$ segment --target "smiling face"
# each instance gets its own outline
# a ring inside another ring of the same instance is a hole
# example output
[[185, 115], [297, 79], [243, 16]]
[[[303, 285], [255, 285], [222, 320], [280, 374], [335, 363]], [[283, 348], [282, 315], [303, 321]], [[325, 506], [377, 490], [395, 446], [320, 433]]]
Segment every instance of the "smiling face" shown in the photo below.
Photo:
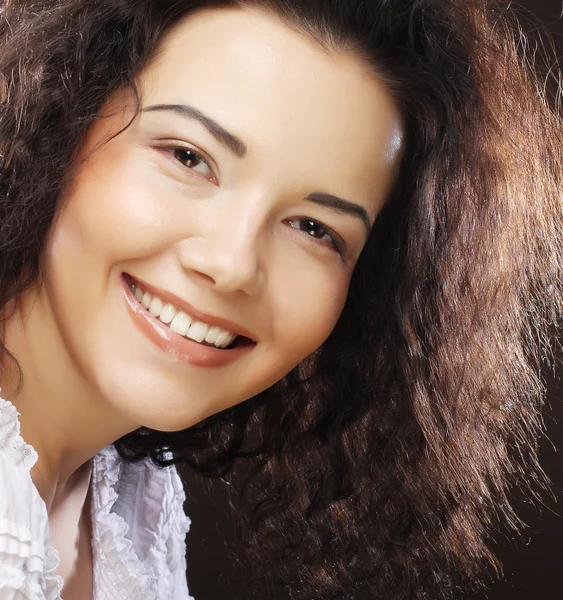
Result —
[[[324, 342], [343, 309], [353, 268], [367, 239], [368, 229], [387, 198], [399, 157], [401, 123], [397, 108], [381, 82], [354, 56], [324, 50], [306, 37], [253, 8], [198, 11], [177, 25], [166, 37], [160, 52], [138, 79], [142, 109], [129, 128], [107, 142], [133, 115], [133, 95], [125, 90], [113, 95], [89, 131], [75, 175], [40, 256], [43, 282], [35, 309], [42, 312], [41, 326], [59, 338], [56, 347], [110, 405], [133, 422], [160, 430], [179, 430], [270, 387]], [[208, 345], [186, 340], [185, 332], [198, 339], [210, 334]]]

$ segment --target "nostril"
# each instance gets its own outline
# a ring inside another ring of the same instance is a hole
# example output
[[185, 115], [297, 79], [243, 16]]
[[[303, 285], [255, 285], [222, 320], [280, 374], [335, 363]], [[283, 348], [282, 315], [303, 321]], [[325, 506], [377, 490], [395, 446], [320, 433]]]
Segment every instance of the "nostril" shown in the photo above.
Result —
[[194, 273], [201, 278], [206, 282], [212, 285], [215, 285], [216, 283], [215, 279], [209, 275], [197, 270], [193, 270]]

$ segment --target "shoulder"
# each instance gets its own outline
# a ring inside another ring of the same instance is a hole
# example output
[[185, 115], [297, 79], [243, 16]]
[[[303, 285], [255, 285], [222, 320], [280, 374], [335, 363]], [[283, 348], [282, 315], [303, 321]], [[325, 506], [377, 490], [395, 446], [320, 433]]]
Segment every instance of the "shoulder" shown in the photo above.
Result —
[[[31, 479], [30, 471], [37, 459], [36, 451], [21, 438], [17, 411], [11, 403], [0, 398], [0, 488], [2, 492], [0, 496], [0, 583], [4, 591], [11, 590], [17, 599], [22, 593], [25, 598], [58, 598], [61, 582], [55, 572], [58, 562], [57, 554], [48, 544], [48, 516], [46, 507]], [[45, 596], [46, 585], [50, 594]]]
[[[37, 460], [37, 455], [34, 449], [24, 441], [20, 434], [20, 428], [17, 409], [9, 402], [0, 398], [0, 484], [2, 491], [0, 498], [0, 521], [7, 527], [6, 523], [12, 523], [18, 526], [22, 532], [39, 522], [44, 527], [47, 523], [48, 518], [45, 505], [31, 479], [30, 471]], [[40, 534], [45, 535], [43, 528], [39, 531], [34, 527], [35, 537]]]

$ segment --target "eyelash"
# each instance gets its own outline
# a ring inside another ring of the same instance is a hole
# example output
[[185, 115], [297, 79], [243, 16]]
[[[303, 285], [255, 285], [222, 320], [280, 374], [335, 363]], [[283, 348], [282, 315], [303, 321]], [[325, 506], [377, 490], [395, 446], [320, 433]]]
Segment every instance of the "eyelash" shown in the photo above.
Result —
[[[332, 230], [321, 223], [308, 217], [299, 217], [286, 221], [289, 223], [301, 221], [317, 227], [326, 235], [330, 238], [330, 242], [333, 247], [341, 257], [345, 256], [346, 247], [341, 237]], [[297, 230], [301, 228], [293, 227]], [[320, 240], [323, 238], [314, 238]]]
[[[346, 246], [342, 238], [331, 229], [320, 222], [308, 217], [298, 217], [286, 222], [290, 224], [297, 221], [303, 221], [314, 227], [318, 227], [324, 234], [329, 236], [331, 245], [338, 253], [343, 258], [346, 253]], [[191, 148], [183, 146], [173, 146], [165, 148], [172, 156], [172, 157], [188, 169], [193, 169], [185, 164], [176, 156], [180, 152], [187, 152], [194, 156], [198, 162], [203, 162], [207, 166], [213, 177], [212, 181], [216, 184], [217, 180], [210, 165], [210, 161], [201, 153]], [[324, 235], [320, 238], [314, 238], [320, 241]], [[301, 228], [291, 226], [296, 229]]]
[[212, 168], [209, 160], [201, 153], [191, 148], [183, 146], [175, 146], [166, 149], [170, 152], [174, 159], [181, 163], [181, 164], [190, 170], [194, 168], [186, 165], [178, 158], [178, 153], [190, 153], [199, 162], [203, 162], [208, 168], [212, 175], [212, 179], [210, 179], [213, 183], [217, 184], [217, 179]]

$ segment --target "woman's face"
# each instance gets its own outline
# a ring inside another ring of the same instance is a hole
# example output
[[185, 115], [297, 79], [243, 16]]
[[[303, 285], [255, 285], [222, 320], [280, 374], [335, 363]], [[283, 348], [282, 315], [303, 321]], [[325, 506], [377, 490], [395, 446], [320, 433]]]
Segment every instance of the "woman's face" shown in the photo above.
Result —
[[133, 115], [134, 95], [124, 91], [114, 94], [89, 132], [75, 175], [40, 257], [43, 283], [38, 300], [62, 347], [76, 370], [122, 415], [140, 425], [168, 431], [183, 429], [214, 413], [249, 398], [276, 382], [323, 343], [333, 328], [343, 308], [351, 276], [372, 224], [388, 193], [399, 157], [402, 130], [398, 110], [382, 83], [350, 54], [325, 52], [311, 40], [255, 9], [199, 11], [184, 20], [168, 34], [157, 57], [140, 76], [141, 112], [124, 132], [110, 139]]

